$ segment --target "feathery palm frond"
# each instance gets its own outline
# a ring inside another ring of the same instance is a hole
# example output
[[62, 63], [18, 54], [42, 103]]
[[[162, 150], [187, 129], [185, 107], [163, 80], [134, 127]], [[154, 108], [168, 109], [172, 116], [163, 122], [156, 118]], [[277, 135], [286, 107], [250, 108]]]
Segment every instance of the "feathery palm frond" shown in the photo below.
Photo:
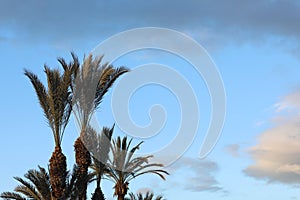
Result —
[[92, 148], [91, 146], [91, 151], [93, 159], [93, 163], [91, 166], [91, 168], [95, 171], [99, 172], [102, 175], [104, 171], [109, 156], [110, 146], [111, 140], [115, 125], [113, 125], [112, 128], [104, 127], [101, 133], [102, 134], [97, 134], [95, 130], [91, 129], [90, 130], [91, 134], [93, 134], [95, 139], [93, 143], [94, 143]]
[[92, 199], [104, 199], [104, 195], [101, 189], [100, 183], [103, 175], [106, 169], [106, 164], [108, 159], [110, 147], [110, 143], [112, 136], [114, 128], [114, 124], [112, 128], [110, 128], [104, 127], [101, 133], [97, 135], [96, 131], [92, 129], [90, 129], [90, 133], [93, 134], [96, 139], [94, 141], [93, 147], [90, 148], [92, 153], [93, 162], [91, 166], [90, 167], [92, 170], [92, 174], [95, 178], [96, 182], [96, 187], [92, 197]]
[[124, 199], [125, 195], [127, 194], [129, 182], [133, 179], [144, 174], [148, 174], [150, 173], [158, 175], [161, 178], [165, 180], [165, 175], [169, 175], [167, 171], [160, 169], [164, 166], [162, 164], [154, 163], [149, 163], [149, 159], [153, 157], [152, 155], [147, 156], [143, 157], [133, 157], [134, 153], [138, 150], [143, 142], [139, 143], [132, 148], [129, 148], [132, 142], [132, 138], [128, 141], [126, 136], [122, 139], [119, 137], [112, 141], [111, 152], [112, 157], [109, 160], [106, 173], [106, 176], [115, 183], [115, 191], [114, 195], [119, 197], [117, 199]]
[[76, 172], [78, 168], [75, 164], [73, 167], [73, 169], [71, 173], [68, 173], [67, 180], [65, 195], [66, 197], [67, 198], [71, 200], [77, 200], [78, 192], [78, 191], [75, 186], [75, 183], [77, 179]]
[[5, 192], [1, 194], [0, 197], [4, 199], [5, 200], [12, 200], [10, 199], [19, 200], [25, 200], [27, 199], [18, 194], [14, 192]]
[[26, 199], [25, 197], [38, 200], [51, 200], [51, 192], [50, 179], [48, 174], [45, 169], [39, 166], [39, 170], [30, 170], [23, 176], [28, 180], [25, 180], [19, 177], [15, 177], [15, 178], [20, 184], [13, 190], [16, 192], [5, 192], [0, 195], [1, 198], [8, 199]]
[[[14, 192], [5, 192], [0, 195], [1, 198], [9, 200], [9, 199], [22, 200], [30, 199], [39, 200], [52, 200], [51, 195], [52, 191], [49, 174], [45, 168], [38, 166], [38, 170], [31, 169], [24, 175], [25, 179], [18, 177], [14, 177], [20, 184], [14, 190]], [[71, 174], [68, 171], [67, 180], [66, 179], [67, 184], [65, 194], [65, 199], [72, 200], [76, 200], [78, 194], [74, 185], [74, 183], [76, 180], [76, 175], [75, 171], [77, 169], [75, 165], [73, 171]]]
[[67, 69], [62, 75], [58, 69], [51, 69], [46, 66], [44, 67], [47, 78], [47, 89], [36, 75], [26, 69], [24, 74], [29, 78], [35, 90], [40, 104], [43, 110], [49, 125], [53, 132], [54, 137], [56, 146], [60, 146], [64, 130], [69, 120], [71, 112], [71, 100], [72, 98], [70, 90], [72, 71], [71, 69]]
[[108, 91], [109, 89], [117, 79], [118, 78], [122, 75], [130, 71], [128, 69], [124, 67], [113, 68], [112, 64], [111, 66], [110, 64], [108, 67], [104, 69], [98, 84], [97, 87], [95, 98], [95, 108], [97, 108], [100, 104], [102, 101], [104, 96]]
[[72, 83], [73, 89], [73, 104], [75, 116], [78, 122], [80, 127], [87, 128], [89, 121], [91, 116], [102, 101], [103, 97], [116, 80], [123, 74], [129, 71], [127, 68], [123, 67], [115, 68], [107, 63], [101, 64], [104, 56], [100, 56], [94, 59], [92, 55], [90, 55], [84, 59], [83, 64], [80, 70], [76, 73], [76, 77]]
[[129, 198], [127, 197], [126, 196], [125, 200], [163, 200], [163, 196], [159, 195], [159, 196], [154, 197], [154, 194], [153, 193], [148, 191], [145, 195], [145, 196], [141, 193], [136, 194], [132, 193], [129, 193]]

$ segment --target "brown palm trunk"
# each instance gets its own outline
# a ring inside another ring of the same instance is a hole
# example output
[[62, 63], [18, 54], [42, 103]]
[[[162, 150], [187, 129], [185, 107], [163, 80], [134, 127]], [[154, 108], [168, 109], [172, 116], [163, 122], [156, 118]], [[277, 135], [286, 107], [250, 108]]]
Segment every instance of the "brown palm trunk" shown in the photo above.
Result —
[[76, 163], [78, 167], [77, 175], [77, 179], [76, 186], [78, 190], [78, 200], [86, 200], [87, 186], [88, 182], [87, 178], [88, 172], [88, 167], [90, 166], [91, 162], [91, 158], [90, 153], [85, 146], [81, 139], [81, 137], [80, 137], [75, 141], [74, 148], [75, 146], [75, 151]]
[[125, 199], [125, 195], [118, 195], [118, 200], [124, 200]]
[[117, 195], [118, 199], [119, 200], [124, 200], [125, 198], [126, 193], [127, 195], [128, 187], [128, 182], [124, 183], [123, 183], [115, 185], [115, 195]]
[[101, 189], [101, 187], [96, 187], [95, 192], [93, 194], [92, 198], [90, 199], [95, 200], [105, 200], [104, 194], [103, 193]]
[[60, 200], [65, 198], [66, 183], [67, 173], [67, 169], [66, 158], [62, 152], [61, 148], [59, 147], [55, 147], [55, 149], [49, 161], [50, 163], [50, 167], [49, 171], [50, 175], [50, 180], [52, 191], [51, 193], [52, 199], [57, 200], [55, 199]]

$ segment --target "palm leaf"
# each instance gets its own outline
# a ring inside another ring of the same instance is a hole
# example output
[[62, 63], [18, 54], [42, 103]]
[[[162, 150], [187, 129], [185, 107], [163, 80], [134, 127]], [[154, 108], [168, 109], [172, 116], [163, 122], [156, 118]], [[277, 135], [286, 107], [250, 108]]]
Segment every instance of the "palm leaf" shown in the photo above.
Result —
[[[157, 175], [165, 181], [165, 175], [170, 174], [166, 171], [161, 169], [164, 165], [157, 163], [149, 163], [149, 159], [153, 157], [152, 155], [147, 156], [143, 157], [133, 157], [135, 152], [140, 148], [140, 146], [143, 142], [139, 143], [130, 149], [132, 138], [128, 141], [127, 137], [122, 138], [118, 137], [112, 141], [111, 152], [112, 157], [108, 159], [109, 164], [105, 173], [107, 177], [115, 183], [115, 195], [122, 196], [127, 193], [128, 186], [128, 182], [137, 177], [146, 174], [153, 174]], [[148, 196], [152, 198], [154, 196]]]
[[19, 200], [25, 200], [27, 199], [18, 194], [14, 192], [5, 192], [1, 194], [0, 197], [6, 200], [12, 200], [10, 199]]
[[129, 193], [129, 198], [127, 197], [126, 196], [125, 200], [163, 200], [163, 196], [160, 195], [155, 197], [154, 199], [154, 195], [153, 193], [148, 191], [145, 195], [142, 193], [135, 194], [133, 193]]
[[30, 70], [25, 69], [25, 73], [24, 73], [30, 80], [35, 90], [40, 104], [44, 112], [44, 114], [46, 118], [48, 121], [49, 126], [53, 129], [52, 122], [52, 117], [50, 112], [50, 108], [48, 98], [49, 98], [45, 87], [36, 75], [29, 71]]
[[40, 199], [39, 194], [38, 194], [36, 189], [35, 186], [19, 177], [14, 177], [17, 181], [21, 183], [23, 185], [18, 185], [15, 189], [15, 191], [23, 194], [29, 198], [32, 198], [38, 200]]
[[95, 98], [95, 108], [97, 108], [102, 101], [102, 100], [104, 96], [108, 91], [109, 89], [120, 76], [130, 71], [128, 69], [124, 67], [121, 67], [114, 69], [111, 65], [104, 69], [104, 70], [98, 83]]
[[60, 63], [65, 71], [62, 75], [58, 69], [51, 69], [45, 65], [44, 67], [44, 71], [47, 77], [47, 89], [35, 74], [25, 69], [24, 73], [30, 80], [34, 88], [39, 100], [39, 102], [44, 112], [44, 114], [53, 133], [56, 146], [60, 146], [64, 131], [70, 117], [72, 107], [71, 106], [71, 102], [72, 96], [70, 90], [72, 77], [73, 77], [78, 65], [78, 61], [74, 54], [72, 54], [73, 60], [70, 64], [66, 64], [66, 63], [62, 58], [58, 59]]

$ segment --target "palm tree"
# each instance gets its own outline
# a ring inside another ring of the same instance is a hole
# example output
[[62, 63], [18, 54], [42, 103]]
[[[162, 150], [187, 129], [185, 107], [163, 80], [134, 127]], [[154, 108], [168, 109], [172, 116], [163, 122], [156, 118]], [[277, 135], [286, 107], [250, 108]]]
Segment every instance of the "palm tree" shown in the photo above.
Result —
[[[24, 176], [27, 180], [24, 179], [19, 177], [13, 177], [21, 184], [15, 188], [13, 192], [5, 192], [0, 195], [1, 198], [9, 200], [9, 199], [22, 200], [26, 200], [26, 198], [38, 200], [51, 200], [51, 195], [52, 191], [50, 182], [50, 178], [48, 172], [43, 168], [39, 166], [37, 167], [40, 169], [36, 170], [32, 169], [27, 172]], [[68, 180], [66, 186], [66, 198], [64, 199], [75, 199], [76, 194], [74, 188], [74, 183], [76, 178], [74, 172], [73, 173], [71, 179], [67, 178]]]
[[76, 79], [72, 82], [73, 100], [73, 110], [78, 123], [81, 129], [80, 135], [75, 142], [74, 146], [75, 152], [76, 163], [78, 167], [78, 180], [79, 200], [86, 200], [86, 195], [88, 180], [86, 179], [88, 172], [88, 168], [91, 164], [91, 157], [89, 149], [85, 147], [91, 142], [89, 139], [88, 130], [90, 120], [95, 111], [98, 107], [102, 100], [105, 94], [113, 84], [117, 78], [128, 71], [128, 69], [124, 67], [115, 68], [107, 63], [102, 65], [100, 64], [102, 60], [103, 56], [93, 59], [92, 54], [85, 59], [81, 68], [76, 74]]
[[102, 131], [102, 133], [97, 135], [95, 131], [91, 130], [95, 136], [95, 143], [92, 152], [91, 150], [92, 154], [93, 161], [91, 166], [90, 167], [92, 170], [92, 174], [95, 178], [93, 179], [96, 180], [96, 187], [94, 192], [92, 196], [92, 200], [105, 200], [104, 195], [100, 186], [102, 177], [104, 173], [107, 169], [106, 168], [106, 164], [108, 159], [110, 147], [110, 143], [112, 136], [114, 128], [114, 126], [111, 128], [104, 127]]
[[[6, 192], [2, 193], [0, 197], [6, 199], [10, 199], [23, 200], [27, 199], [25, 197], [30, 198], [33, 199], [41, 199], [50, 200], [51, 198], [51, 188], [49, 175], [44, 168], [38, 166], [40, 171], [36, 170], [29, 170], [24, 176], [24, 177], [29, 180], [27, 181], [19, 177], [14, 177], [17, 181], [21, 183], [22, 184], [18, 186], [13, 190], [16, 192]], [[23, 195], [25, 196], [24, 198]]]
[[138, 150], [143, 142], [141, 142], [132, 148], [130, 150], [130, 144], [131, 146], [132, 138], [127, 143], [127, 137], [122, 138], [118, 137], [112, 141], [111, 154], [112, 152], [112, 158], [109, 158], [108, 163], [109, 163], [107, 167], [108, 171], [106, 173], [107, 177], [114, 182], [115, 186], [114, 196], [118, 196], [118, 200], [124, 200], [126, 194], [127, 194], [129, 182], [133, 179], [139, 176], [146, 174], [152, 173], [157, 175], [165, 181], [165, 175], [169, 175], [167, 171], [158, 168], [162, 168], [163, 166], [162, 164], [154, 163], [149, 163], [149, 159], [154, 156], [150, 155], [145, 157], [133, 157], [136, 150]]
[[44, 67], [47, 78], [48, 88], [46, 88], [36, 75], [29, 71], [25, 69], [25, 74], [30, 80], [34, 88], [38, 98], [40, 105], [44, 112], [44, 114], [51, 129], [54, 137], [55, 145], [55, 149], [49, 161], [51, 166], [49, 167], [50, 173], [50, 182], [52, 190], [51, 195], [52, 199], [60, 199], [65, 198], [67, 171], [66, 156], [62, 153], [61, 144], [62, 140], [65, 129], [70, 117], [71, 111], [71, 100], [72, 98], [70, 90], [71, 81], [75, 70], [78, 65], [78, 61], [76, 57], [72, 53], [73, 61], [67, 65], [65, 61], [61, 58], [58, 59], [64, 69], [64, 73], [62, 75], [58, 69], [51, 69], [46, 66]]
[[163, 196], [160, 195], [155, 197], [154, 199], [154, 195], [153, 193], [148, 191], [145, 195], [144, 197], [142, 193], [134, 194], [133, 193], [129, 193], [129, 198], [125, 198], [125, 200], [163, 200]]

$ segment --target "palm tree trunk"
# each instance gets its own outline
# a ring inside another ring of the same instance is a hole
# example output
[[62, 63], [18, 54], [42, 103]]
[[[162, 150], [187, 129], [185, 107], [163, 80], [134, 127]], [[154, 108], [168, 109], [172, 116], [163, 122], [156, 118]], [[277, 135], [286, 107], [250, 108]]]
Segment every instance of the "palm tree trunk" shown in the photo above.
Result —
[[88, 167], [90, 166], [91, 162], [91, 158], [90, 153], [85, 146], [81, 140], [81, 137], [79, 137], [75, 142], [74, 146], [75, 150], [75, 153], [76, 163], [78, 167], [77, 176], [78, 180], [76, 186], [78, 190], [78, 199], [81, 200], [86, 200], [87, 186], [88, 182], [87, 178], [88, 172]]
[[114, 193], [118, 198], [118, 200], [124, 200], [128, 190], [128, 184], [127, 182], [123, 183], [119, 183], [121, 182], [117, 183], [114, 187], [115, 189], [115, 193]]
[[101, 181], [101, 176], [98, 175], [97, 177], [97, 181], [96, 185], [95, 192], [94, 192], [92, 197], [91, 200], [105, 200], [105, 197], [103, 193], [100, 185]]
[[54, 151], [49, 161], [50, 163], [50, 168], [49, 172], [50, 176], [50, 181], [52, 189], [51, 195], [53, 200], [60, 199], [64, 199], [64, 198], [66, 187], [67, 169], [66, 158], [62, 151], [60, 147], [56, 146]]
[[103, 193], [101, 189], [102, 188], [97, 186], [94, 193], [93, 194], [92, 198], [90, 199], [95, 200], [105, 200], [104, 194]]
[[119, 195], [118, 196], [118, 200], [124, 200], [125, 199], [125, 195], [121, 195], [123, 194]]

